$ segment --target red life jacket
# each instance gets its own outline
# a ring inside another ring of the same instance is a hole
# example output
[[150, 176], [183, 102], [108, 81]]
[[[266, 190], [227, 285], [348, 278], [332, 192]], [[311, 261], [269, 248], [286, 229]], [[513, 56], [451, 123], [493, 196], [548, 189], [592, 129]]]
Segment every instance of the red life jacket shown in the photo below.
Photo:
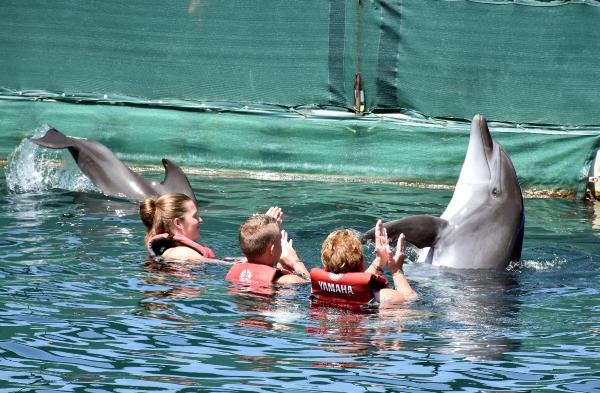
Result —
[[312, 288], [311, 289], [311, 298], [317, 303], [321, 305], [366, 305], [375, 302], [375, 292], [383, 288], [388, 287], [388, 283], [385, 277], [365, 272], [356, 272], [340, 274], [331, 273], [319, 268], [313, 268], [310, 272]]
[[235, 263], [230, 269], [225, 278], [229, 281], [236, 283], [246, 284], [252, 286], [270, 286], [279, 277], [286, 274], [290, 274], [287, 271], [261, 264], [249, 262], [241, 262], [239, 263]]
[[195, 242], [188, 238], [182, 235], [174, 235], [172, 236], [166, 233], [162, 233], [151, 238], [147, 244], [147, 250], [150, 257], [160, 256], [169, 248], [180, 246], [186, 246], [198, 252], [203, 256], [207, 258], [215, 258], [214, 252], [208, 247]]

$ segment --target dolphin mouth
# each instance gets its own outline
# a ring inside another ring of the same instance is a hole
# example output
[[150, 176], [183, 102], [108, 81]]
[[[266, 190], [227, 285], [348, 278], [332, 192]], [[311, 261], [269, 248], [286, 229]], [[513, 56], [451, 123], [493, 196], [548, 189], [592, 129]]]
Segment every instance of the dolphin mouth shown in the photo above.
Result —
[[475, 115], [472, 123], [474, 127], [476, 126], [479, 131], [479, 135], [483, 146], [486, 151], [491, 153], [493, 149], [494, 143], [489, 130], [486, 119], [481, 114]]
[[495, 144], [492, 151], [491, 155], [488, 159], [490, 172], [490, 192], [494, 197], [498, 197], [503, 193], [502, 186], [502, 165], [500, 165], [501, 149], [499, 145]]
[[494, 143], [491, 137], [485, 118], [480, 114], [475, 115], [471, 124], [471, 130], [467, 150], [462, 168], [457, 185], [464, 184], [481, 185], [488, 184], [493, 176], [494, 168], [497, 164], [496, 156], [494, 153]]
[[493, 178], [494, 167], [497, 167], [498, 147], [494, 143], [489, 130], [486, 119], [482, 115], [476, 114], [474, 119], [473, 124], [478, 126], [479, 137], [481, 141], [482, 150], [483, 156], [486, 160], [487, 168], [489, 171], [489, 178]]
[[502, 166], [500, 163], [502, 152], [499, 144], [495, 143], [491, 136], [485, 117], [479, 114], [476, 114], [473, 120], [473, 128], [472, 132], [478, 132], [484, 160], [486, 164], [485, 167], [486, 176], [489, 183], [489, 192], [494, 197], [499, 197], [502, 193]]

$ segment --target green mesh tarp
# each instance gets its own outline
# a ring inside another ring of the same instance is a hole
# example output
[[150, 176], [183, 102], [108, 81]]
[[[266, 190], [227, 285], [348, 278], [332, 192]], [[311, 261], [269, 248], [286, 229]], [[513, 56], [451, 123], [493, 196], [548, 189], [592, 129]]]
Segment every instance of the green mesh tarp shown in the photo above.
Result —
[[[356, 11], [346, 11], [346, 2], [315, 0], [298, 1], [248, 0], [92, 1], [66, 0], [49, 1], [0, 1], [0, 44], [2, 51], [0, 58], [0, 86], [15, 91], [41, 91], [102, 99], [105, 94], [116, 99], [143, 100], [188, 100], [224, 103], [264, 103], [288, 106], [302, 104], [335, 102], [340, 105], [350, 105], [353, 67], [344, 67], [345, 27], [353, 29], [356, 24], [346, 21], [345, 14], [356, 17]], [[330, 53], [330, 39], [336, 39], [334, 52]]]
[[600, 2], [564, 1], [547, 2], [533, 1], [438, 1], [416, 0], [403, 2], [389, 10], [382, 8], [383, 21], [393, 21], [393, 27], [380, 29], [377, 77], [373, 107], [408, 108], [436, 117], [468, 118], [477, 110], [494, 119], [516, 122], [551, 124], [599, 124], [600, 84]]
[[[319, 179], [341, 181], [394, 181], [424, 187], [444, 185], [452, 186], [458, 177], [467, 148], [470, 127], [468, 123], [431, 123], [382, 118], [374, 116], [347, 119], [268, 113], [250, 115], [233, 113], [187, 112], [177, 110], [20, 101], [0, 102], [0, 128], [15, 130], [11, 135], [0, 135], [0, 156], [6, 155], [25, 138], [34, 135], [42, 124], [49, 124], [69, 135], [91, 138], [107, 145], [123, 160], [132, 166], [159, 165], [162, 157], [171, 158], [191, 174], [196, 170], [218, 170], [217, 174], [252, 176], [272, 178]], [[530, 195], [552, 195], [572, 197], [581, 192], [582, 181], [586, 176], [591, 152], [599, 140], [598, 132], [521, 129], [491, 123], [493, 137], [500, 142], [511, 156], [524, 191]]]
[[[0, 10], [0, 162], [24, 138], [47, 122], [70, 134], [102, 140], [132, 162], [152, 161], [163, 155], [194, 167], [285, 171], [371, 177], [405, 181], [452, 184], [458, 174], [466, 145], [468, 128], [463, 121], [455, 128], [439, 119], [470, 119], [476, 112], [504, 125], [497, 138], [508, 148], [525, 187], [574, 191], [585, 182], [589, 160], [597, 146], [600, 106], [600, 1], [572, 1], [364, 0], [288, 0], [183, 0], [157, 1], [2, 0]], [[396, 112], [412, 116], [404, 123], [373, 116], [351, 119], [340, 117], [329, 119], [306, 114], [309, 108], [353, 110], [355, 73], [361, 73], [367, 111], [380, 115]]]
[[360, 71], [364, 85], [367, 109], [415, 112], [426, 116], [470, 119], [478, 111], [497, 121], [567, 125], [600, 125], [600, 79], [600, 1], [522, 1], [412, 0], [396, 1], [288, 0], [184, 0], [158, 1], [3, 0], [0, 4], [0, 88], [5, 96], [52, 96], [59, 99], [93, 100], [170, 105], [225, 106], [243, 104], [268, 104], [287, 107], [308, 106], [335, 106], [350, 109], [354, 104], [354, 74]]

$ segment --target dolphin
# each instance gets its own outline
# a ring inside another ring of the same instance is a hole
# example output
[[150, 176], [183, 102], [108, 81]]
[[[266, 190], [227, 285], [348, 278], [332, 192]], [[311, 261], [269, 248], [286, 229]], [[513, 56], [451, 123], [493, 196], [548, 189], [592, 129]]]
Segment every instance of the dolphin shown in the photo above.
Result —
[[98, 142], [81, 138], [67, 136], [54, 128], [50, 127], [42, 137], [29, 139], [34, 143], [48, 148], [57, 149], [67, 148], [82, 172], [106, 195], [140, 201], [149, 196], [158, 196], [168, 193], [182, 193], [197, 201], [188, 179], [179, 166], [167, 159], [161, 159], [165, 170], [164, 180], [160, 183], [148, 181], [137, 174], [120, 161], [106, 146]]
[[[461, 269], [505, 269], [511, 261], [520, 259], [524, 232], [525, 219], [522, 194], [512, 162], [500, 144], [492, 139], [485, 118], [478, 114], [472, 119], [469, 143], [464, 162], [451, 200], [441, 216], [415, 215], [384, 224], [391, 239], [397, 238], [400, 233], [404, 233], [407, 241], [421, 249], [419, 253], [419, 261], [435, 265]], [[363, 242], [374, 239], [374, 228], [363, 234]]]

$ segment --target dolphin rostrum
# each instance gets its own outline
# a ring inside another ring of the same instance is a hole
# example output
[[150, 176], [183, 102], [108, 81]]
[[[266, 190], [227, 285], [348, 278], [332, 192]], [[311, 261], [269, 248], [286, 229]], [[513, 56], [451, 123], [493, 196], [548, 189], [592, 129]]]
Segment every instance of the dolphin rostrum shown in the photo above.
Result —
[[175, 163], [167, 159], [162, 159], [162, 163], [165, 169], [165, 176], [163, 182], [159, 183], [148, 181], [134, 172], [124, 164], [104, 145], [95, 141], [67, 136], [53, 128], [49, 128], [43, 137], [29, 139], [34, 143], [48, 148], [59, 149], [67, 148], [82, 172], [106, 195], [140, 201], [149, 196], [156, 196], [174, 192], [187, 195], [196, 201], [192, 188], [185, 174]]
[[[524, 232], [524, 212], [522, 194], [512, 162], [502, 147], [492, 139], [485, 118], [480, 115], [475, 115], [472, 121], [469, 144], [463, 165], [451, 200], [440, 218], [423, 214], [385, 223], [389, 237], [394, 239], [401, 233], [405, 234], [406, 240], [421, 249], [418, 260], [441, 266], [468, 269], [505, 269], [510, 261], [520, 259]], [[372, 240], [374, 236], [374, 228], [363, 235], [363, 241]]]

